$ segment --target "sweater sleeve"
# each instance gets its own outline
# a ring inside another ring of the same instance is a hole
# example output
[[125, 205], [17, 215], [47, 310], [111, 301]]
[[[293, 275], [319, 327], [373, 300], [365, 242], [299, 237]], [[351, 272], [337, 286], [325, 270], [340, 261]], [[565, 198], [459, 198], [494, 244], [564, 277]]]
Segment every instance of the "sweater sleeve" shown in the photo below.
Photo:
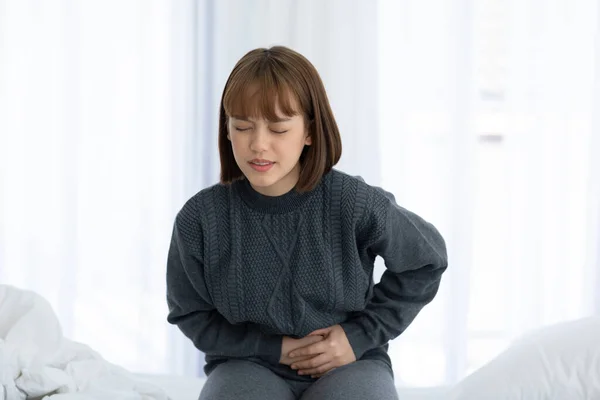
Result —
[[374, 197], [366, 210], [365, 221], [362, 225], [363, 238], [368, 244], [367, 250], [373, 258], [380, 255], [385, 263], [386, 269], [379, 283], [373, 287], [373, 295], [364, 310], [358, 313], [351, 319], [341, 324], [358, 360], [369, 350], [383, 345], [400, 335], [409, 325], [424, 306], [434, 298], [438, 290], [442, 274], [447, 267], [447, 254], [444, 240], [434, 226], [413, 213], [396, 204], [393, 195], [380, 189], [376, 189]]
[[184, 207], [176, 217], [168, 255], [166, 279], [167, 283], [168, 322], [177, 326], [194, 344], [196, 348], [210, 356], [237, 357], [259, 357], [274, 365], [279, 363], [281, 353], [282, 337], [277, 335], [267, 335], [262, 333], [257, 325], [251, 323], [233, 324], [220, 314], [213, 304], [205, 283], [201, 250], [203, 245], [201, 227], [196, 214], [191, 212]]

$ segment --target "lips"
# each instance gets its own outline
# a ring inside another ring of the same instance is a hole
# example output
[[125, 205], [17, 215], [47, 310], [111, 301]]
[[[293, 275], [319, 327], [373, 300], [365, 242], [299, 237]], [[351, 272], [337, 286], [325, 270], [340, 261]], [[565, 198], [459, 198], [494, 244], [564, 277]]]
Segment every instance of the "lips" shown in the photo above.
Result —
[[259, 172], [265, 172], [269, 170], [274, 164], [275, 163], [269, 160], [259, 159], [254, 159], [249, 162], [250, 167]]
[[263, 166], [275, 163], [269, 160], [261, 159], [254, 159], [250, 161], [251, 164], [260, 165], [258, 166]]

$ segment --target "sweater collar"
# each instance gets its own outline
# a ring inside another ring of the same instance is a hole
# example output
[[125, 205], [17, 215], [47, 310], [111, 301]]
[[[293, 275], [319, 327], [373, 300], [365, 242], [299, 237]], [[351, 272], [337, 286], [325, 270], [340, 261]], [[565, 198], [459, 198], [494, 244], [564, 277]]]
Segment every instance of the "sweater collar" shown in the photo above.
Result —
[[291, 212], [297, 209], [315, 192], [316, 188], [310, 192], [300, 193], [294, 188], [281, 196], [269, 196], [261, 194], [254, 189], [245, 177], [236, 181], [232, 185], [233, 189], [237, 192], [245, 203], [252, 208], [267, 213], [274, 214]]

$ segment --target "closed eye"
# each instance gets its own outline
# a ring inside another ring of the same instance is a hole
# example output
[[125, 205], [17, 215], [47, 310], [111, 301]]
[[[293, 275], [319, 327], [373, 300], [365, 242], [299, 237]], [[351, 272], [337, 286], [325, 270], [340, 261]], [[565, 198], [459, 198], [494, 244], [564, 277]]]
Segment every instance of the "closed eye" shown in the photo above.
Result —
[[[251, 127], [246, 128], [236, 127], [234, 125], [234, 129], [239, 132], [241, 132], [248, 131], [252, 129]], [[280, 131], [271, 129], [271, 132], [277, 134], [282, 134], [288, 132], [288, 130], [282, 130]]]

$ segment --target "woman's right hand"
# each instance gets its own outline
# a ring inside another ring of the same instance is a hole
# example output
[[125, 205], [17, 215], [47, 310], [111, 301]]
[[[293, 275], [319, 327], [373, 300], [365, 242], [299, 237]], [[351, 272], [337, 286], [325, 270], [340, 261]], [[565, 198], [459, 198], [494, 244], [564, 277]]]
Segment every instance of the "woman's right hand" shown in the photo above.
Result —
[[322, 335], [314, 335], [312, 336], [306, 336], [299, 339], [295, 339], [287, 336], [283, 336], [280, 364], [290, 365], [295, 362], [309, 359], [315, 357], [314, 355], [300, 356], [293, 358], [288, 357], [289, 353], [298, 348], [301, 348], [318, 342], [324, 339]]

